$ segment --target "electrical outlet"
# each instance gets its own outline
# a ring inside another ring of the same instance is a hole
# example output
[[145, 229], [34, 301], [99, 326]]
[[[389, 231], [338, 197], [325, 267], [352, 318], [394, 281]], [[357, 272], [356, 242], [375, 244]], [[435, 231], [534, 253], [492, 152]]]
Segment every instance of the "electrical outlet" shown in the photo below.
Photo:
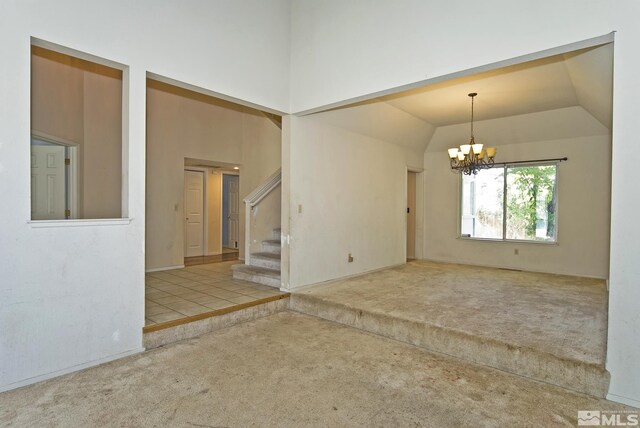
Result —
[[351, 253], [349, 253], [348, 256], [348, 263], [352, 263], [354, 260], [354, 259]]
[[302, 213], [303, 210], [302, 205], [303, 204], [299, 204], [298, 207], [298, 213]]
[[515, 248], [517, 249], [514, 249], [514, 255], [519, 255], [519, 249]]

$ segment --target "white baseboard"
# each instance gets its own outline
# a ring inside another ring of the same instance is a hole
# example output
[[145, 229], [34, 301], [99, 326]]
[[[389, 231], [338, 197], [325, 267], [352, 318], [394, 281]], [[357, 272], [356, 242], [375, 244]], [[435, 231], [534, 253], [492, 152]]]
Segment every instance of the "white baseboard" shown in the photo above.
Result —
[[111, 361], [129, 356], [143, 352], [146, 349], [141, 347], [121, 353], [85, 363], [73, 366], [45, 374], [33, 377], [20, 381], [0, 386], [0, 393], [18, 388], [46, 380], [68, 374], [74, 372], [106, 363]]
[[164, 267], [154, 268], [146, 269], [145, 272], [149, 273], [153, 272], [157, 272], [169, 270], [180, 269], [185, 268], [185, 265], [183, 264], [181, 265], [170, 266]]
[[612, 401], [616, 402], [635, 407], [640, 409], [640, 400], [638, 400], [631, 398], [610, 393], [606, 395], [606, 399]]
[[430, 261], [432, 262], [463, 265], [480, 267], [484, 267], [502, 269], [513, 270], [525, 272], [544, 273], [567, 276], [572, 276], [576, 277], [598, 279], [607, 281], [607, 278], [599, 276], [586, 275], [582, 274], [556, 272], [545, 270], [539, 270], [528, 268], [519, 268], [517, 267], [499, 264], [485, 264], [463, 260], [457, 260], [442, 258], [421, 258], [416, 260]]
[[305, 289], [311, 287], [319, 285], [324, 285], [357, 277], [381, 271], [400, 266], [407, 264], [406, 263], [400, 263], [374, 269], [358, 273], [340, 277], [328, 280], [310, 284], [300, 286], [287, 289], [283, 288], [280, 288], [281, 291], [286, 292], [297, 291]]

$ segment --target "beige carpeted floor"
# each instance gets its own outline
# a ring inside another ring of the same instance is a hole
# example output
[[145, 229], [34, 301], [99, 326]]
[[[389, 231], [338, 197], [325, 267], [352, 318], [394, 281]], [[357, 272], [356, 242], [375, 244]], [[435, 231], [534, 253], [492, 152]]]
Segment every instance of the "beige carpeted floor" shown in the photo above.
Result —
[[324, 320], [290, 312], [284, 312], [186, 341], [0, 395], [0, 426], [54, 426], [75, 427], [98, 426], [137, 426], [232, 427], [263, 426], [286, 427], [319, 426], [422, 426], [426, 427], [477, 426], [576, 426], [578, 410], [632, 410], [627, 407], [514, 376], [495, 370], [467, 364], [447, 357], [430, 354], [418, 348]]
[[480, 339], [484, 338], [498, 341], [588, 363], [604, 365], [606, 350], [607, 318], [607, 292], [604, 280], [540, 273], [515, 271], [424, 261], [413, 261], [405, 265], [324, 285], [315, 286], [299, 292], [352, 306], [365, 311], [381, 312], [390, 316], [411, 320], [469, 334]]

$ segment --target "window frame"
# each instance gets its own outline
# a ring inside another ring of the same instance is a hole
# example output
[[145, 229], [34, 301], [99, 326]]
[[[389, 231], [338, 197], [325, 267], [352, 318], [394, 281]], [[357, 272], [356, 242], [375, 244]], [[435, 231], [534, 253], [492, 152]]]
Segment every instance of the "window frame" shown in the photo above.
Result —
[[[549, 161], [516, 162], [495, 164], [494, 168], [499, 167], [503, 167], [503, 198], [502, 207], [503, 211], [502, 216], [502, 238], [485, 238], [462, 235], [463, 194], [463, 175], [459, 173], [458, 182], [458, 203], [457, 226], [457, 239], [475, 241], [479, 241], [503, 243], [512, 243], [542, 245], [555, 246], [559, 245], [559, 232], [558, 228], [559, 208], [559, 166], [560, 160], [553, 160]], [[555, 166], [555, 175], [556, 197], [555, 208], [556, 218], [555, 237], [554, 241], [518, 239], [513, 239], [507, 238], [506, 227], [507, 229], [507, 184], [508, 168], [512, 167], [527, 166], [551, 166]]]

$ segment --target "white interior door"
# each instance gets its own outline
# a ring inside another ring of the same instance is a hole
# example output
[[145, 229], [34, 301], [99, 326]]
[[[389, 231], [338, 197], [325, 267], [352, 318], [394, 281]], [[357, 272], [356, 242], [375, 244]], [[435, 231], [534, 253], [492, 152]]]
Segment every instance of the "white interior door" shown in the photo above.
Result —
[[31, 219], [39, 220], [65, 219], [66, 202], [65, 181], [65, 147], [54, 145], [31, 145]]
[[185, 170], [184, 181], [185, 188], [184, 189], [185, 235], [185, 257], [204, 256], [204, 225], [203, 221], [204, 197], [204, 176], [203, 172]]
[[229, 182], [229, 212], [228, 216], [229, 232], [229, 245], [234, 248], [238, 248], [239, 234], [239, 180], [236, 179]]

